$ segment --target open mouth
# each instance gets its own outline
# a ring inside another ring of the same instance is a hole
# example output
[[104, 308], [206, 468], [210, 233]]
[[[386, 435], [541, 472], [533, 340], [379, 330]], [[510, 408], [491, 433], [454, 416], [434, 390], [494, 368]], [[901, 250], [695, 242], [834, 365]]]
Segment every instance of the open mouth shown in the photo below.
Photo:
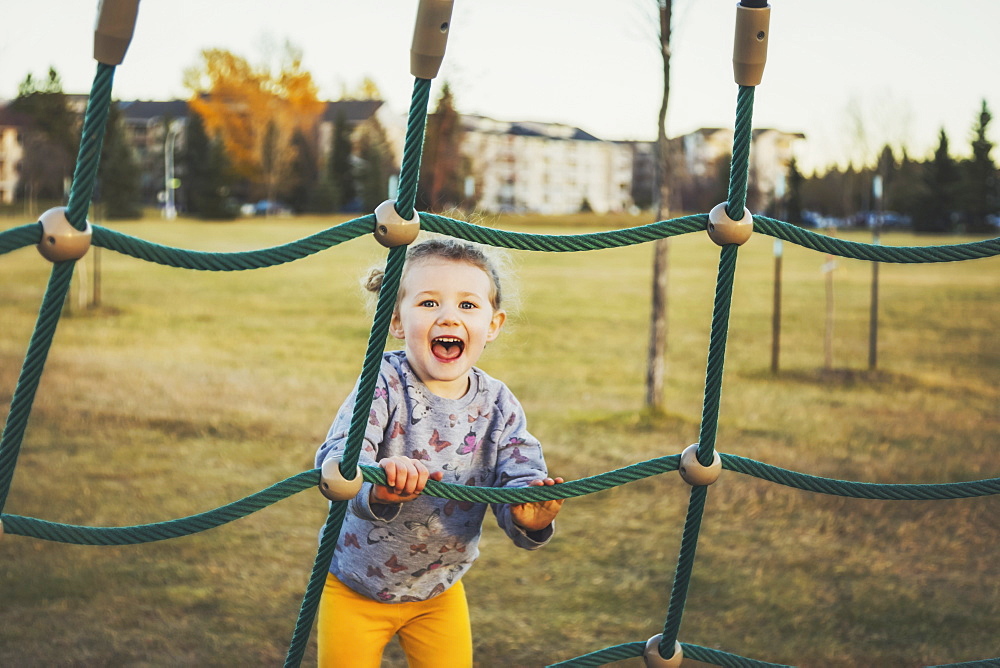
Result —
[[465, 344], [462, 340], [456, 337], [443, 336], [434, 338], [432, 342], [432, 351], [435, 357], [443, 361], [452, 361], [459, 358], [463, 353]]

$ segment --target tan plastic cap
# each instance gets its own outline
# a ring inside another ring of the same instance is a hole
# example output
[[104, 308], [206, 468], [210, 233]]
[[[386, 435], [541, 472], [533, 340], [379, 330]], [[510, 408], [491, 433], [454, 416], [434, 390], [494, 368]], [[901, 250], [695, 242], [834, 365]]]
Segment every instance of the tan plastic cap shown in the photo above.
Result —
[[717, 451], [713, 451], [713, 462], [707, 466], [702, 465], [697, 457], [698, 443], [687, 446], [682, 453], [678, 471], [683, 479], [692, 486], [705, 486], [713, 484], [719, 477], [722, 469], [721, 457]]
[[139, 0], [100, 0], [94, 32], [94, 58], [101, 63], [114, 66], [121, 64], [132, 40], [137, 17]]
[[672, 656], [668, 658], [664, 658], [660, 655], [658, 647], [662, 637], [662, 633], [652, 637], [647, 641], [643, 656], [644, 661], [647, 668], [678, 668], [682, 665], [683, 657], [683, 653], [682, 648], [679, 642], [675, 641], [674, 652]]
[[324, 461], [321, 468], [321, 478], [319, 487], [322, 494], [331, 501], [342, 501], [352, 499], [361, 490], [364, 480], [361, 473], [360, 467], [357, 467], [355, 478], [349, 480], [344, 477], [340, 470], [340, 459], [331, 458]]
[[420, 0], [417, 13], [411, 49], [411, 74], [415, 77], [423, 79], [432, 79], [437, 76], [444, 57], [450, 28], [453, 0]]
[[737, 8], [737, 14], [733, 54], [734, 77], [737, 84], [745, 86], [756, 86], [761, 83], [767, 56], [767, 48], [769, 33], [770, 6], [758, 8], [747, 7], [740, 4]]
[[39, 222], [42, 227], [42, 237], [37, 247], [41, 255], [52, 262], [59, 262], [80, 259], [87, 253], [91, 245], [92, 231], [89, 221], [82, 232], [71, 225], [66, 216], [66, 207], [57, 207], [46, 211], [41, 215]]
[[419, 214], [414, 210], [413, 217], [409, 220], [404, 220], [395, 209], [396, 200], [386, 200], [377, 207], [374, 212], [376, 219], [375, 236], [379, 243], [388, 248], [410, 244], [415, 240], [420, 230]]
[[753, 235], [753, 219], [749, 209], [744, 207], [744, 214], [740, 220], [734, 221], [727, 212], [727, 202], [722, 202], [714, 207], [709, 214], [709, 220], [707, 231], [711, 239], [717, 244], [721, 246], [733, 244], [742, 245]]

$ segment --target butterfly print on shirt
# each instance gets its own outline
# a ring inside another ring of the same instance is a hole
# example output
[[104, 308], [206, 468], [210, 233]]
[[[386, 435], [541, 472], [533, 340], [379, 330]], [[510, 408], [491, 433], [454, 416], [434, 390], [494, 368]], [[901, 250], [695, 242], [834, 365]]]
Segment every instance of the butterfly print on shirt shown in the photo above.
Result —
[[423, 539], [432, 534], [440, 530], [441, 526], [440, 516], [441, 512], [441, 508], [435, 508], [424, 522], [416, 521], [408, 521], [404, 522], [404, 526], [409, 530], [415, 532], [419, 538]]
[[414, 449], [412, 453], [412, 459], [419, 460], [430, 461], [431, 458], [427, 450], [418, 450]]
[[352, 533], [345, 533], [344, 536], [343, 542], [345, 546], [351, 546], [356, 548], [361, 549], [357, 535]]
[[368, 578], [377, 577], [384, 580], [385, 577], [380, 567], [368, 565], [367, 570], [367, 574]]
[[400, 602], [418, 602], [427, 600], [444, 592], [445, 588], [443, 584], [440, 583], [434, 587], [428, 596], [424, 599], [410, 595], [405, 595], [401, 597]]
[[401, 571], [406, 570], [407, 566], [398, 563], [398, 559], [396, 555], [392, 555], [384, 564], [386, 566], [390, 569], [391, 573], [397, 573]]
[[389, 437], [390, 439], [407, 434], [403, 428], [401, 423], [397, 421], [394, 425]]
[[502, 450], [507, 449], [513, 447], [517, 447], [525, 444], [526, 442], [524, 439], [516, 437], [512, 437], [507, 443], [500, 448]]
[[368, 545], [376, 544], [388, 539], [394, 535], [385, 527], [377, 526], [368, 533], [366, 540]]
[[442, 440], [437, 429], [434, 429], [431, 437], [429, 441], [429, 445], [434, 447], [435, 451], [439, 452], [452, 445], [450, 441], [446, 441]]
[[510, 459], [518, 464], [522, 464], [530, 460], [528, 457], [521, 455], [520, 451], [518, 447], [514, 447]]
[[459, 447], [458, 454], [463, 455], [475, 453], [475, 451], [479, 448], [483, 441], [482, 439], [477, 442], [474, 430], [471, 430], [463, 439], [463, 445]]
[[439, 558], [424, 568], [419, 569], [410, 574], [414, 577], [420, 577], [428, 573], [441, 567], [443, 563], [443, 557], [439, 557]]

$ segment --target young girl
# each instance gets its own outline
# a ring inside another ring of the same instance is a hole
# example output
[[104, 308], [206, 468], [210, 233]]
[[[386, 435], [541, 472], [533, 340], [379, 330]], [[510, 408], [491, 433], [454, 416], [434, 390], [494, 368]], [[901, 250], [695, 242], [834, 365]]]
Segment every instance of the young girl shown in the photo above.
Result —
[[[501, 284], [495, 265], [476, 245], [436, 237], [409, 248], [389, 332], [404, 342], [405, 350], [385, 353], [372, 403], [360, 463], [379, 466], [385, 471], [388, 486], [366, 483], [349, 505], [320, 604], [318, 619], [319, 665], [335, 667], [378, 668], [385, 645], [398, 633], [411, 668], [471, 668], [472, 644], [468, 609], [461, 578], [476, 559], [486, 504], [458, 502], [420, 494], [428, 479], [466, 485], [502, 487], [557, 484], [563, 479], [548, 477], [539, 442], [527, 430], [522, 407], [506, 386], [474, 366], [488, 343], [497, 338], [507, 316], [501, 308]], [[498, 524], [518, 546], [533, 551], [549, 541], [562, 500], [534, 503], [492, 505]], [[316, 465], [343, 453], [357, 389], [344, 403], [316, 457]], [[381, 288], [382, 274], [374, 271], [366, 287], [375, 293]]]

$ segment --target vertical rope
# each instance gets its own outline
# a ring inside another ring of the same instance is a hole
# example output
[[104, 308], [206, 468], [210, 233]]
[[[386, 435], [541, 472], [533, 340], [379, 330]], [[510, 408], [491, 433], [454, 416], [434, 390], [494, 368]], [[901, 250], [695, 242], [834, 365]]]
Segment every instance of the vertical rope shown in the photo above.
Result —
[[15, 390], [0, 443], [0, 513], [4, 509], [27, 423], [46, 359], [52, 342], [70, 284], [75, 261], [54, 263], [50, 278]]
[[307, 645], [333, 555], [346, 513], [348, 501], [339, 501], [331, 504], [330, 510], [317, 553], [309, 582], [300, 609], [292, 639], [286, 656], [285, 667], [292, 668], [300, 665]]
[[708, 486], [696, 486], [691, 489], [689, 503], [669, 605], [660, 643], [657, 647], [661, 657], [670, 658], [673, 654], [680, 627], [693, 568], [704, 508], [707, 497]]
[[[354, 479], [376, 384], [406, 255], [406, 245], [392, 248], [389, 253], [358, 386], [355, 404], [344, 453], [339, 468], [345, 478]], [[347, 510], [347, 501], [331, 503], [331, 508], [286, 658], [285, 667], [290, 668], [300, 665], [311, 631], [327, 575]], [[396, 207], [396, 211], [405, 219], [411, 219], [414, 210], [431, 81], [416, 78], [409, 114]]]
[[[738, 246], [731, 244], [722, 247], [718, 272], [706, 372], [705, 391], [697, 457], [701, 465], [709, 465], [714, 457], [727, 338]], [[697, 486], [692, 488], [666, 619], [658, 650], [661, 656], [668, 658], [673, 655], [687, 597], [707, 494], [707, 486]], [[755, 87], [740, 86], [738, 94], [733, 153], [727, 202], [727, 215], [737, 220], [741, 218], [746, 204], [750, 149], [752, 138], [752, 113]]]
[[728, 204], [726, 210], [728, 215], [735, 220], [741, 219], [746, 205], [750, 147], [752, 140], [752, 116], [755, 88], [751, 86], [740, 86], [738, 94], [736, 119], [734, 133], [734, 142], [730, 174], [730, 180], [727, 200]]
[[345, 478], [352, 479], [355, 475], [380, 367], [389, 326], [394, 308], [398, 286], [405, 260], [406, 246], [400, 246], [390, 250], [365, 357], [359, 382], [351, 424], [348, 433], [345, 451], [340, 465], [340, 469]]
[[89, 99], [83, 126], [80, 147], [76, 163], [66, 214], [68, 220], [73, 227], [81, 231], [85, 229], [87, 216], [96, 182], [103, 140], [110, 108], [112, 87], [115, 70], [114, 66], [98, 63], [98, 67]]
[[706, 466], [712, 463], [717, 432], [728, 330], [738, 250], [739, 246], [732, 244], [721, 247], [720, 257], [707, 363], [702, 417], [699, 436], [698, 459], [702, 465]]
[[431, 86], [431, 79], [415, 79], [409, 114], [399, 181], [398, 193], [395, 208], [397, 213], [405, 220], [411, 219], [414, 210], [425, 131], [429, 98]]

